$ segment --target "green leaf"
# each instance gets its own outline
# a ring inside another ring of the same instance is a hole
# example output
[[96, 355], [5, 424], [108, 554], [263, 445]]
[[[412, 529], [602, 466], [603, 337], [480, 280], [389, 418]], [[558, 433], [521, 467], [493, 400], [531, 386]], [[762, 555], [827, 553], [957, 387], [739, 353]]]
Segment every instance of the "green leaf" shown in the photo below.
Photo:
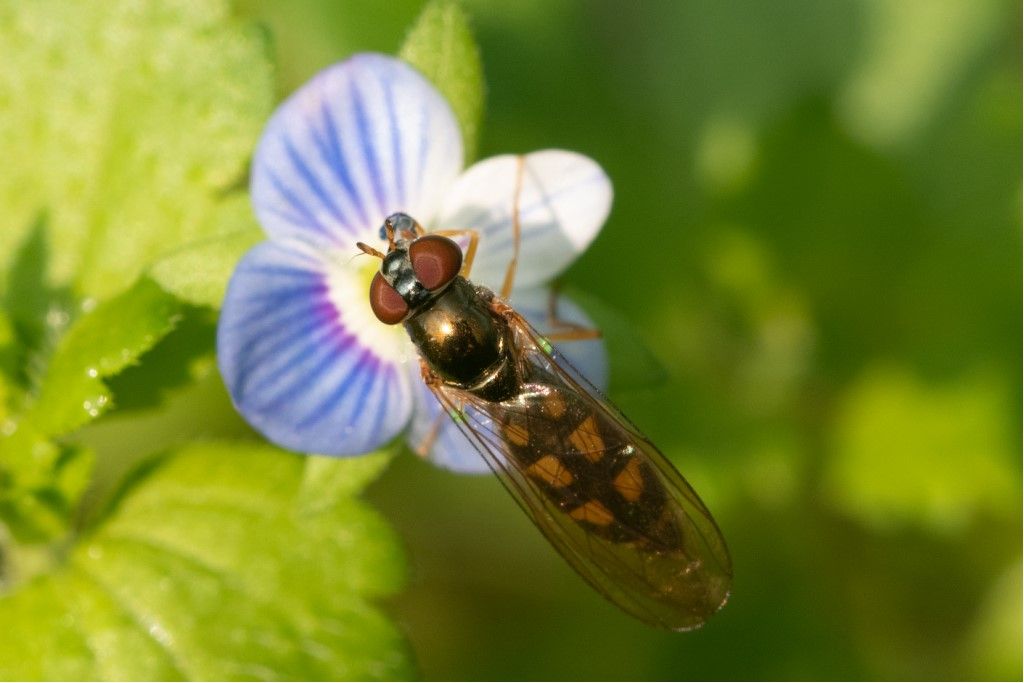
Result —
[[984, 376], [966, 379], [948, 386], [926, 384], [899, 368], [875, 368], [857, 382], [841, 403], [835, 431], [835, 453], [825, 472], [826, 487], [837, 507], [872, 527], [887, 529], [918, 525], [937, 532], [958, 532], [978, 518], [1007, 515], [1020, 506], [1013, 499], [1021, 487], [1006, 426], [1012, 422], [1006, 399], [998, 383]]
[[171, 409], [167, 402], [183, 390], [212, 373], [217, 375], [215, 348], [217, 314], [209, 308], [184, 305], [172, 331], [138, 359], [137, 363], [105, 381], [112, 393], [120, 415], [112, 419], [131, 419], [123, 412], [143, 409]]
[[133, 362], [173, 328], [180, 306], [176, 299], [146, 277], [127, 291], [80, 318], [61, 340], [51, 360], [38, 397], [25, 416], [37, 431], [50, 436], [61, 435], [96, 417], [111, 406], [111, 394], [101, 379], [117, 374]]
[[20, 349], [16, 339], [16, 334], [13, 323], [4, 310], [0, 308], [0, 425], [4, 422], [13, 409], [14, 395], [19, 394], [15, 386], [16, 380], [22, 369], [19, 359]]
[[265, 235], [253, 222], [246, 195], [243, 202], [225, 203], [225, 224], [239, 225], [247, 221], [251, 224], [225, 235], [189, 245], [157, 261], [149, 273], [163, 288], [185, 302], [219, 309], [229, 280], [239, 259], [254, 245], [265, 239]]
[[4, 363], [14, 391], [10, 395], [13, 410], [17, 410], [38, 386], [54, 346], [65, 331], [76, 308], [74, 298], [67, 289], [54, 287], [45, 279], [51, 255], [47, 239], [48, 225], [45, 216], [40, 216], [11, 257], [0, 299], [0, 305], [9, 317]]
[[387, 467], [395, 455], [394, 451], [385, 450], [352, 458], [340, 458], [325, 456], [309, 456], [306, 464], [303, 482], [303, 496], [307, 503], [307, 507], [328, 503], [336, 498], [355, 494], [379, 476]]
[[6, 56], [0, 70], [0, 157], [6, 162], [0, 179], [0, 272], [6, 270], [16, 249], [40, 214], [47, 215], [51, 256], [46, 280], [56, 287], [71, 286], [78, 296], [103, 299], [128, 287], [155, 257], [185, 243], [216, 234], [222, 229], [213, 220], [218, 206], [244, 176], [246, 162], [272, 104], [272, 77], [263, 34], [254, 26], [231, 19], [227, 0], [183, 0], [78, 2], [54, 0], [28, 2], [0, 1], [0, 40]]
[[59, 341], [42, 378], [38, 394], [30, 399], [23, 413], [5, 417], [0, 440], [0, 515], [18, 539], [39, 541], [59, 536], [72, 516], [74, 508], [88, 481], [92, 465], [91, 455], [70, 445], [60, 445], [56, 439], [81, 426], [110, 408], [113, 402], [112, 393], [102, 379], [119, 373], [155, 344], [173, 328], [180, 309], [178, 301], [150, 280], [142, 279], [134, 287], [79, 318]]
[[475, 158], [484, 106], [484, 80], [481, 59], [464, 11], [455, 0], [432, 0], [425, 7], [411, 29], [399, 53], [400, 57], [423, 72], [449, 101], [460, 124], [464, 138], [465, 159], [467, 164]]
[[[6, 634], [0, 641], [0, 679], [224, 679], [401, 679], [412, 675], [406, 648], [397, 631], [368, 600], [395, 591], [403, 578], [401, 554], [394, 536], [379, 515], [358, 500], [342, 494], [311, 507], [305, 484], [309, 460], [262, 445], [203, 444], [188, 447], [139, 471], [108, 516], [70, 554], [63, 569], [30, 581], [0, 601], [0, 619]], [[333, 461], [342, 470], [345, 461]]]
[[61, 538], [67, 531], [70, 523], [75, 516], [76, 506], [89, 483], [93, 470], [94, 456], [91, 450], [71, 445], [61, 446], [25, 427], [4, 442], [0, 456], [0, 519], [14, 538], [23, 543], [43, 543]]

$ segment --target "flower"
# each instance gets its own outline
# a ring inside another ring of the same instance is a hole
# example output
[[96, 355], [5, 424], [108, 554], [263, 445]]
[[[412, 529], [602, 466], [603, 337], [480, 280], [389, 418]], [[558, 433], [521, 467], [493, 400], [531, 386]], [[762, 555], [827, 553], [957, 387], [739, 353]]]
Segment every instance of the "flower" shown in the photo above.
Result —
[[[251, 249], [238, 264], [228, 287], [218, 327], [218, 364], [233, 402], [248, 422], [272, 441], [290, 450], [350, 456], [375, 450], [405, 430], [412, 447], [420, 446], [434, 427], [442, 408], [422, 382], [416, 351], [401, 325], [386, 326], [369, 309], [368, 285], [380, 262], [357, 251], [356, 241], [379, 245], [383, 218], [400, 210], [430, 229], [475, 228], [481, 236], [470, 279], [499, 292], [513, 250], [512, 211], [519, 159], [511, 154], [483, 160], [462, 172], [462, 142], [456, 119], [444, 98], [411, 65], [380, 54], [360, 54], [322, 71], [281, 105], [266, 126], [252, 163], [251, 192], [254, 210], [270, 240]], [[602, 169], [590, 159], [569, 151], [547, 150], [525, 155], [520, 199], [521, 247], [511, 303], [542, 331], [547, 323], [548, 282], [590, 244], [608, 214], [612, 188]], [[461, 471], [486, 471], [485, 463], [454, 425], [444, 420], [428, 455], [437, 464]], [[564, 354], [599, 387], [606, 381], [606, 357], [599, 339], [562, 345]], [[562, 298], [557, 308], [560, 318], [589, 326], [581, 310]]]

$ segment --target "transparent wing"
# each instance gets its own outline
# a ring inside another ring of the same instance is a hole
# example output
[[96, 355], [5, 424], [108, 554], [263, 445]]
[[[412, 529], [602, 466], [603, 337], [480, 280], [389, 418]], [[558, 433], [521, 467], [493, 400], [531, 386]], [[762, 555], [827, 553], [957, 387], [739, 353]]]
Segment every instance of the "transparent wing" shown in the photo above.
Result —
[[698, 628], [728, 600], [733, 570], [726, 544], [708, 510], [691, 487], [659, 451], [617, 409], [599, 395], [519, 314], [508, 312], [521, 381], [517, 395], [499, 402], [486, 401], [466, 391], [435, 381], [428, 382], [432, 391], [535, 524], [556, 549], [592, 586], [625, 611], [650, 624], [675, 630]]

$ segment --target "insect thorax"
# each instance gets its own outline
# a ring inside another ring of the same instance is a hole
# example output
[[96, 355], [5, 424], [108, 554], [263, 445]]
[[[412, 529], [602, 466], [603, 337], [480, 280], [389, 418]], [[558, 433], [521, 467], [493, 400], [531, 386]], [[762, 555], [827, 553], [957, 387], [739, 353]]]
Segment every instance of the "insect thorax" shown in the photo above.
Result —
[[485, 289], [475, 287], [462, 277], [456, 277], [443, 293], [414, 312], [403, 325], [429, 366], [443, 381], [493, 401], [501, 400], [513, 392], [517, 383], [513, 363], [508, 351], [510, 346], [508, 325], [491, 311], [490, 300], [494, 295]]

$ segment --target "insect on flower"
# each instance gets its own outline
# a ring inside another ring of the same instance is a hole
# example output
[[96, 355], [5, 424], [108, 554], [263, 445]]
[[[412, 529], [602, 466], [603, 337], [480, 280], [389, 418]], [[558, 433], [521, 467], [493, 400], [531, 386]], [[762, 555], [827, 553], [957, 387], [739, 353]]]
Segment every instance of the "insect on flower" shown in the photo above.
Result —
[[[350, 456], [375, 449], [405, 429], [415, 450], [454, 470], [492, 470], [555, 548], [595, 588], [628, 613], [657, 626], [684, 631], [702, 625], [729, 597], [732, 569], [726, 545], [707, 508], [665, 457], [576, 368], [595, 368], [594, 353], [573, 355], [577, 348], [601, 349], [584, 316], [561, 321], [558, 310], [574, 310], [553, 296], [541, 316], [516, 302], [536, 302], [545, 282], [590, 242], [607, 213], [611, 190], [602, 171], [587, 158], [558, 150], [484, 160], [458, 176], [462, 153], [456, 122], [443, 99], [415, 70], [389, 57], [362, 54], [321, 74], [285, 103], [269, 124], [254, 160], [252, 192], [255, 210], [271, 239], [244, 256], [229, 286], [218, 329], [218, 362], [233, 400], [246, 419], [275, 442], [295, 450]], [[369, 271], [352, 254], [355, 247], [381, 261]]]
[[[387, 217], [382, 230], [389, 244], [386, 254], [360, 242], [359, 249], [382, 259], [381, 271], [372, 280], [369, 301], [382, 324], [402, 324], [420, 352], [424, 382], [549, 541], [584, 578], [624, 610], [645, 621], [677, 630], [697, 627], [722, 606], [728, 597], [732, 569], [725, 544], [706, 506], [662, 454], [613, 406], [597, 397], [596, 389], [555, 353], [550, 342], [504, 301], [511, 293], [515, 262], [511, 263], [500, 298], [486, 288], [472, 285], [465, 277], [473, 265], [454, 241], [439, 233], [429, 234], [409, 216], [400, 213]], [[569, 327], [558, 336], [566, 340], [586, 337], [589, 331]]]

